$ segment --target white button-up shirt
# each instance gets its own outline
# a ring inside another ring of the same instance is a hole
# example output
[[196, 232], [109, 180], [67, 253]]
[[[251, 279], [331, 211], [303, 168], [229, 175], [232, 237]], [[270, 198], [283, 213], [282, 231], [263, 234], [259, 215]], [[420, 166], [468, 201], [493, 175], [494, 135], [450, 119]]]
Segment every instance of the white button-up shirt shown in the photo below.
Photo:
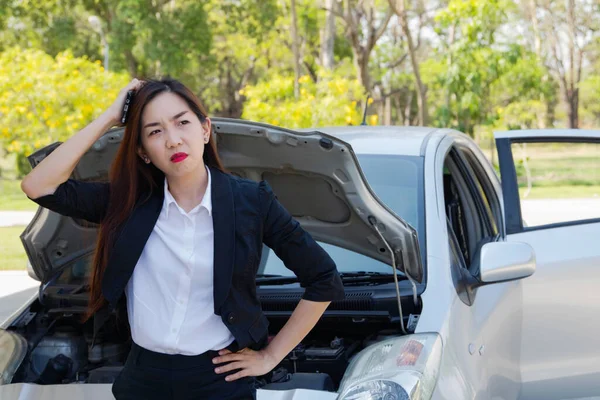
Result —
[[234, 338], [219, 316], [214, 314], [213, 285], [213, 270], [214, 236], [212, 218], [211, 185], [210, 171], [207, 167], [208, 183], [202, 202], [187, 213], [179, 206], [169, 191], [166, 178], [164, 184], [164, 202], [158, 219], [144, 248], [126, 288], [128, 314], [133, 341], [144, 348], [161, 353], [193, 355], [200, 354], [208, 350], [219, 350], [233, 342]]

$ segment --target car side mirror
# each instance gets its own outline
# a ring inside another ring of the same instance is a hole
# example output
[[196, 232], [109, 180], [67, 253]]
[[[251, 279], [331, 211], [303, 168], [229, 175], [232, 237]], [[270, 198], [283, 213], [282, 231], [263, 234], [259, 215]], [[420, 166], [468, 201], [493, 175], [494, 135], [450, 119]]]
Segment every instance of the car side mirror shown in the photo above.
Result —
[[514, 242], [491, 242], [486, 244], [481, 248], [480, 259], [480, 279], [483, 285], [488, 284], [512, 281], [528, 277], [532, 275], [535, 271], [536, 265], [535, 253], [532, 247], [528, 243]]

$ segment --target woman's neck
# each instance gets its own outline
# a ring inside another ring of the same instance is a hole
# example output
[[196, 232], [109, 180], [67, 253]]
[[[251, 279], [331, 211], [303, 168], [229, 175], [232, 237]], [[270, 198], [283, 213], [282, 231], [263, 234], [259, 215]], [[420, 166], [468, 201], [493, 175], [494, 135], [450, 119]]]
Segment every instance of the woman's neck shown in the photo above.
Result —
[[183, 208], [187, 213], [201, 202], [207, 187], [208, 181], [208, 174], [205, 166], [203, 163], [198, 169], [184, 176], [166, 176], [169, 191], [179, 206]]

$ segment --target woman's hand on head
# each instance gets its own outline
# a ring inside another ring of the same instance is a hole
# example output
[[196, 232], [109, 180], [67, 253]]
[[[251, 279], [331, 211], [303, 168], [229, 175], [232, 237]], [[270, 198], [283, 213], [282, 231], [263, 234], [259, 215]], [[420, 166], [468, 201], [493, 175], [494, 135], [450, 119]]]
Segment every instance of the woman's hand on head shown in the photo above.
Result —
[[261, 376], [271, 371], [281, 361], [276, 359], [265, 349], [257, 351], [247, 348], [234, 353], [226, 349], [220, 350], [218, 357], [213, 358], [213, 364], [221, 364], [214, 369], [217, 374], [223, 374], [232, 371], [239, 370], [233, 374], [229, 374], [224, 378], [228, 381], [233, 381], [244, 377], [253, 376]]
[[120, 123], [123, 108], [127, 93], [130, 90], [137, 90], [143, 85], [144, 81], [134, 78], [124, 87], [120, 91], [115, 100], [108, 109], [107, 111], [109, 114], [115, 125], [121, 125], [121, 121]]

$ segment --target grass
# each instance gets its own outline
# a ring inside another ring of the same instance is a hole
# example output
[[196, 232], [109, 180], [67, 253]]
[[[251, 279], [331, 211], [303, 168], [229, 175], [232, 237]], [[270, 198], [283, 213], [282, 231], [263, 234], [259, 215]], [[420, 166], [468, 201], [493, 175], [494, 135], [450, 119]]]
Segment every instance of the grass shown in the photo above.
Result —
[[573, 198], [596, 198], [600, 199], [600, 185], [593, 186], [573, 185], [567, 185], [563, 186], [542, 186], [538, 187], [534, 186], [527, 197], [523, 197], [523, 196], [527, 189], [526, 187], [519, 188], [520, 195], [522, 200], [535, 199], [550, 199]]
[[[525, 156], [531, 173], [533, 188], [526, 199], [547, 198], [593, 198], [600, 195], [600, 144], [559, 144], [529, 143], [525, 147], [517, 144], [513, 145], [513, 154], [515, 159], [520, 189], [521, 194], [525, 192], [527, 185], [523, 160]], [[0, 178], [0, 211], [33, 211], [37, 210], [37, 204], [28, 199], [20, 188], [20, 180], [14, 179], [15, 171], [9, 167], [14, 164], [14, 157], [0, 157], [0, 166], [3, 178]], [[489, 157], [492, 150], [483, 148], [485, 154]], [[481, 145], [488, 145], [486, 141]], [[494, 156], [496, 163], [498, 156]]]
[[0, 227], [0, 270], [25, 270], [27, 266], [27, 257], [19, 236], [24, 230], [26, 226], [15, 226], [13, 227]]
[[4, 179], [0, 179], [0, 210], [5, 211], [34, 211], [38, 208], [37, 204], [27, 198], [20, 188], [20, 180]]
[[527, 165], [531, 177], [532, 189], [527, 198], [596, 198], [600, 196], [600, 145], [592, 143], [580, 144], [571, 143], [561, 144], [530, 143], [525, 146], [517, 144], [513, 144], [513, 153], [515, 160], [518, 179], [521, 195], [526, 191], [527, 179], [525, 165]]

